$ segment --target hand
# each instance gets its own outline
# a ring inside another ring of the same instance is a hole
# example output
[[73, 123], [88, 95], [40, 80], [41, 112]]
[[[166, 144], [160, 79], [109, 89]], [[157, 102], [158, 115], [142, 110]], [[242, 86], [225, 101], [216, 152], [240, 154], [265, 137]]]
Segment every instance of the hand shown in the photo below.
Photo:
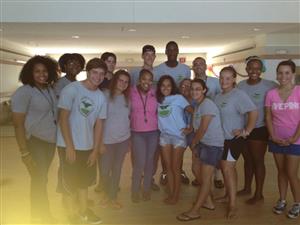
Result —
[[28, 155], [24, 157], [22, 157], [22, 160], [26, 167], [30, 175], [33, 176], [36, 172], [36, 164], [32, 158], [31, 154]]
[[75, 162], [76, 158], [76, 153], [75, 149], [71, 147], [67, 147], [66, 150], [66, 161], [71, 164]]
[[193, 130], [193, 128], [192, 127], [189, 127], [181, 129], [181, 131], [183, 135], [187, 135], [191, 133]]
[[93, 150], [89, 156], [87, 162], [88, 167], [90, 167], [94, 165], [95, 165], [95, 164], [97, 161], [98, 156], [98, 152], [97, 150]]
[[249, 134], [249, 132], [244, 129], [235, 129], [235, 131], [234, 129], [232, 133], [235, 137], [236, 138], [243, 137], [245, 139]]
[[99, 153], [102, 154], [104, 154], [106, 151], [105, 145], [101, 145], [100, 150], [99, 148]]
[[294, 144], [297, 140], [294, 136], [289, 138], [288, 137], [287, 142], [290, 144]]
[[290, 144], [288, 140], [280, 139], [276, 137], [271, 137], [272, 143], [273, 141], [276, 145], [277, 144], [281, 146], [288, 146]]

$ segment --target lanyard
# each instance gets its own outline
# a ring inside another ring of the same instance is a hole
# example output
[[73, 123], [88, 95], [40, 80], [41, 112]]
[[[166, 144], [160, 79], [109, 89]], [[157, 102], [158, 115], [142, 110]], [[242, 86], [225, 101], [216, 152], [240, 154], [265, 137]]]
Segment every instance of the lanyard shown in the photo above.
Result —
[[[38, 87], [36, 87], [42, 95], [47, 101], [49, 104], [50, 105], [53, 118], [54, 123], [56, 124], [55, 114], [54, 107], [55, 107], [54, 105], [54, 101], [48, 88], [48, 87], [46, 88], [48, 95], [47, 95]], [[48, 97], [49, 95], [49, 99]]]
[[147, 123], [148, 122], [146, 113], [146, 109], [147, 103], [148, 95], [146, 95], [145, 100], [144, 102], [144, 99], [141, 94], [139, 90], [138, 91], [139, 95], [143, 105], [144, 113], [144, 122]]

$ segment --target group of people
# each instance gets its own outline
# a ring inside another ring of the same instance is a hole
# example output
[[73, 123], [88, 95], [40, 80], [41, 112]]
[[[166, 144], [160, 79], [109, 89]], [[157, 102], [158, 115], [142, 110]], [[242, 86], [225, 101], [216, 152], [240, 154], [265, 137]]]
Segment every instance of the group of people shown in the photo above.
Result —
[[[179, 49], [176, 42], [170, 41], [166, 46], [167, 61], [154, 68], [155, 48], [150, 45], [145, 45], [142, 50], [143, 66], [130, 72], [121, 69], [115, 72], [116, 55], [108, 52], [102, 54], [101, 58], [93, 58], [86, 63], [82, 55], [76, 53], [63, 55], [58, 62], [47, 56], [33, 56], [24, 66], [20, 74], [20, 80], [23, 84], [12, 97], [13, 122], [22, 160], [31, 176], [31, 188], [30, 197], [32, 222], [44, 222], [51, 223], [55, 221], [50, 212], [47, 190], [47, 177], [48, 171], [57, 147], [59, 160], [57, 192], [62, 193], [64, 204], [71, 224], [82, 222], [94, 224], [101, 223], [101, 219], [88, 207], [88, 187], [96, 183], [98, 170], [98, 184], [95, 189], [102, 192], [100, 203], [101, 207], [123, 208], [117, 198], [123, 163], [127, 152], [131, 151], [132, 171], [131, 198], [133, 203], [151, 200], [151, 189], [156, 188], [153, 178], [157, 168], [157, 156], [162, 155], [163, 178], [167, 186], [165, 204], [176, 204], [180, 198], [180, 189], [183, 171], [182, 167], [184, 152], [188, 147], [192, 150], [192, 170], [199, 185], [199, 191], [190, 209], [176, 217], [180, 222], [200, 219], [200, 208], [215, 209], [211, 188], [213, 178], [218, 168], [222, 170], [226, 193], [220, 200], [228, 201], [226, 217], [231, 218], [237, 214], [236, 196], [251, 193], [251, 180], [255, 177], [256, 186], [254, 194], [246, 203], [253, 204], [263, 200], [263, 187], [265, 176], [264, 156], [267, 148], [273, 153], [278, 172], [279, 199], [273, 209], [273, 213], [282, 214], [287, 207], [286, 196], [289, 183], [295, 201], [286, 215], [291, 218], [297, 218], [300, 213], [300, 182], [297, 174], [300, 162], [300, 87], [294, 84], [296, 64], [290, 60], [280, 62], [277, 67], [277, 83], [261, 78], [263, 63], [258, 57], [248, 59], [246, 63], [247, 79], [236, 85], [237, 73], [232, 66], [224, 67], [220, 72], [218, 79], [206, 75], [207, 64], [204, 58], [198, 57], [194, 59], [192, 67], [195, 77], [191, 81], [191, 72], [187, 65], [179, 63], [177, 59]], [[237, 178], [236, 163], [242, 153], [245, 160], [245, 188], [237, 192]], [[76, 81], [76, 76], [85, 68], [88, 77], [82, 81]], [[58, 67], [66, 74], [63, 78], [58, 77]]]

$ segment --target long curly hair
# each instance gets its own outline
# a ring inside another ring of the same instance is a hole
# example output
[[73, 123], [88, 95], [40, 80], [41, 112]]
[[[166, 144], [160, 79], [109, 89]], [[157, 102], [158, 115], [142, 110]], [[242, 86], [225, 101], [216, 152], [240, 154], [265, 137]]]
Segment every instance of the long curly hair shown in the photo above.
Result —
[[174, 95], [179, 93], [178, 89], [174, 80], [170, 75], [164, 75], [162, 76], [161, 76], [157, 84], [156, 92], [156, 96], [159, 103], [162, 103], [165, 97], [161, 92], [161, 88], [162, 84], [165, 80], [169, 80], [171, 83], [171, 91], [170, 95]]

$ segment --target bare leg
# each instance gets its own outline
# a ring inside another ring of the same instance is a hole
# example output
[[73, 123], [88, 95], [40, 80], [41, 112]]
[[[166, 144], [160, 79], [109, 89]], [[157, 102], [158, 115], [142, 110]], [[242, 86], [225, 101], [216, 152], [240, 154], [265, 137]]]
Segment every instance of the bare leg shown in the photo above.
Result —
[[280, 197], [281, 200], [285, 200], [286, 198], [288, 186], [288, 178], [285, 169], [285, 155], [276, 153], [273, 154], [278, 172], [278, 185]]
[[162, 156], [164, 163], [165, 161], [166, 170], [168, 178], [167, 189], [168, 187], [168, 197], [164, 200], [166, 204], [167, 203], [171, 200], [174, 192], [174, 176], [172, 170], [172, 145], [166, 145], [162, 147]]
[[247, 195], [251, 194], [251, 186], [254, 174], [254, 163], [252, 157], [250, 153], [249, 144], [249, 142], [247, 142], [247, 147], [246, 145], [244, 150], [243, 148], [242, 154], [244, 161], [244, 188], [238, 191], [237, 194], [239, 196]]
[[286, 165], [287, 176], [291, 187], [292, 195], [293, 193], [294, 202], [300, 203], [300, 181], [298, 175], [300, 160], [300, 156], [292, 155], [286, 155], [286, 160], [285, 167]]

